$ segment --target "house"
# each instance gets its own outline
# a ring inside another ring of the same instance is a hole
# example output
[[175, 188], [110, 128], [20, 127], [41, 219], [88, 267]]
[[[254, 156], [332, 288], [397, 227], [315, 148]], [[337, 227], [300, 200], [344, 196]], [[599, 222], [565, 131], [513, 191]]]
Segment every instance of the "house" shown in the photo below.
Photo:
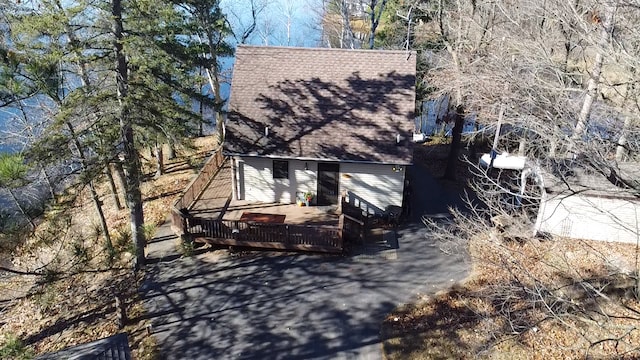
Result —
[[554, 174], [543, 174], [542, 179], [544, 189], [534, 230], [538, 233], [547, 233], [559, 236], [581, 239], [630, 243], [636, 244], [640, 239], [640, 199], [638, 191], [640, 185], [637, 180], [640, 173], [640, 167], [635, 163], [619, 163], [616, 171], [620, 178], [627, 179], [626, 183], [612, 180], [599, 173], [569, 167]]
[[225, 126], [225, 154], [231, 158], [233, 199], [269, 203], [294, 203], [312, 194], [311, 205], [337, 205], [343, 195], [352, 203], [371, 213], [382, 212], [390, 206], [402, 206], [406, 167], [412, 163], [411, 147], [415, 101], [416, 57], [415, 52], [255, 46], [240, 45], [237, 49], [229, 105], [228, 119]]

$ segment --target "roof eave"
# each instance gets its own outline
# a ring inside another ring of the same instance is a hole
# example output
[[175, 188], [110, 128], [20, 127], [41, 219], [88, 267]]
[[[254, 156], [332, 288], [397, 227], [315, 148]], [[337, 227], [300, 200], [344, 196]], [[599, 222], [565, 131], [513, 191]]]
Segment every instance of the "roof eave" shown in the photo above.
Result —
[[400, 159], [397, 161], [372, 161], [360, 160], [338, 159], [327, 158], [307, 157], [290, 156], [278, 155], [268, 155], [254, 154], [238, 153], [223, 151], [224, 156], [237, 157], [267, 158], [270, 159], [282, 159], [291, 160], [306, 161], [329, 162], [352, 163], [374, 164], [385, 165], [397, 165], [408, 166], [413, 165], [412, 160]]

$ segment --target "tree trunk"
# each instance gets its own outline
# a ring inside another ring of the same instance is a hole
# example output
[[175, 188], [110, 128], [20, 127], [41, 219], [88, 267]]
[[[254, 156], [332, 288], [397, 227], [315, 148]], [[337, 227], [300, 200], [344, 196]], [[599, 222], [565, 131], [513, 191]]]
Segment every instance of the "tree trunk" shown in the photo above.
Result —
[[156, 142], [154, 149], [157, 167], [155, 177], [159, 177], [164, 174], [164, 170], [163, 149], [163, 144], [160, 144]]
[[[113, 248], [108, 228], [102, 207], [101, 201], [99, 200], [99, 196], [95, 187], [93, 180], [89, 180], [88, 184], [90, 191], [90, 195], [98, 216], [106, 247], [109, 249]], [[74, 147], [80, 161], [80, 165], [83, 172], [88, 172], [88, 167], [87, 160], [82, 146], [76, 134], [74, 127], [69, 121], [64, 124], [66, 125], [71, 137], [73, 146]]]
[[[88, 182], [90, 193], [95, 208], [98, 215], [101, 229], [107, 249], [113, 249], [113, 245], [111, 241], [107, 223], [99, 196], [94, 185], [93, 179]], [[73, 124], [68, 121], [65, 124], [69, 131], [74, 146], [80, 160], [81, 167], [84, 173], [88, 170], [88, 165], [84, 150], [76, 133]], [[80, 75], [80, 79], [83, 85], [83, 91], [90, 85], [90, 80], [87, 74], [85, 64], [79, 60], [78, 60], [76, 64], [78, 67]], [[69, 19], [65, 19], [65, 30], [70, 41], [75, 44], [79, 42], [69, 23]], [[56, 1], [56, 4], [60, 10], [64, 12], [63, 7], [60, 1]], [[75, 51], [79, 59], [81, 58], [80, 50]]]
[[[371, 25], [370, 29], [369, 46], [370, 49], [374, 49], [375, 41], [375, 35], [380, 19], [385, 7], [387, 0], [382, 0], [378, 9], [378, 13], [376, 15], [376, 5], [378, 4], [378, 0], [370, 0], [370, 8], [371, 12], [370, 17]], [[407, 42], [409, 42], [409, 38], [407, 38]], [[410, 24], [410, 17], [408, 20]]]
[[[629, 152], [628, 147], [628, 137], [632, 130], [632, 126], [634, 122], [631, 117], [635, 114], [626, 113], [624, 117], [624, 122], [621, 131], [620, 136], [617, 142], [615, 158], [617, 162], [627, 161]], [[627, 87], [623, 104], [623, 106], [630, 100], [637, 96], [636, 88], [636, 84], [628, 84]], [[632, 75], [636, 76], [636, 69], [632, 67], [629, 70]]]
[[630, 115], [626, 115], [625, 118], [623, 127], [619, 138], [617, 144], [615, 157], [616, 161], [620, 162], [625, 161], [628, 153], [627, 146], [628, 140], [627, 136], [630, 130], [632, 121]]
[[597, 95], [598, 88], [600, 83], [600, 76], [604, 58], [604, 54], [611, 32], [613, 21], [613, 17], [616, 10], [612, 4], [606, 2], [604, 19], [600, 31], [600, 37], [597, 43], [598, 49], [587, 85], [587, 91], [580, 111], [578, 115], [578, 119], [572, 137], [572, 144], [570, 144], [570, 152], [575, 150], [573, 142], [581, 138], [584, 134], [587, 127], [593, 103]]
[[518, 152], [518, 156], [523, 156], [525, 155], [526, 147], [526, 138], [524, 137], [520, 139], [519, 143]]
[[169, 143], [169, 148], [168, 159], [171, 160], [175, 159], [176, 157], [176, 151], [175, 146], [171, 140]]
[[548, 155], [549, 158], [554, 159], [557, 157], [557, 152], [558, 142], [556, 137], [554, 137], [550, 140], [549, 144], [549, 148]]
[[[200, 120], [198, 126], [198, 136], [203, 138], [204, 134], [204, 105], [202, 101], [200, 99], [199, 104], [199, 108]], [[204, 82], [200, 82], [200, 86], [199, 91], [202, 95], [204, 84]], [[202, 80], [203, 72], [203, 67], [199, 67], [200, 77]]]
[[[126, 192], [126, 188], [127, 188], [126, 182], [126, 178], [124, 168], [122, 162], [123, 161], [117, 161], [114, 165], [115, 169], [115, 173], [118, 179], [118, 182], [123, 192]], [[129, 204], [126, 200], [126, 193], [125, 194], [125, 199], [124, 203], [125, 207], [129, 208]]]
[[123, 329], [125, 326], [127, 322], [126, 305], [125, 303], [119, 294], [117, 294], [113, 297], [115, 297], [115, 302], [116, 314], [118, 329]]
[[500, 111], [498, 114], [498, 123], [496, 126], [496, 132], [494, 136], [493, 137], [493, 145], [491, 145], [491, 150], [496, 151], [498, 151], [498, 143], [500, 140], [500, 132], [502, 129], [502, 121], [504, 118], [504, 111], [506, 107], [503, 103], [500, 106]]
[[115, 58], [117, 93], [119, 104], [118, 115], [124, 159], [125, 181], [126, 185], [125, 189], [126, 199], [130, 212], [131, 235], [135, 250], [134, 270], [138, 270], [145, 265], [144, 247], [146, 242], [144, 237], [143, 226], [144, 220], [140, 187], [141, 177], [141, 171], [138, 153], [135, 147], [132, 124], [130, 119], [128, 106], [126, 101], [128, 86], [128, 67], [123, 47], [124, 36], [123, 32], [121, 0], [112, 0], [113, 29], [114, 39], [113, 43]]
[[[218, 138], [218, 144], [222, 144], [224, 140], [224, 126], [223, 122], [222, 109], [224, 105], [224, 102], [221, 96], [221, 84], [218, 71], [217, 61], [213, 61], [211, 69], [207, 68], [206, 70], [212, 91], [214, 92], [214, 106], [216, 126], [216, 130]], [[209, 51], [212, 59], [217, 59], [217, 49], [215, 45], [215, 40], [208, 31], [207, 36]]]
[[454, 126], [452, 132], [452, 140], [450, 150], [447, 161], [447, 164], [444, 176], [445, 179], [452, 180], [456, 180], [456, 170], [458, 159], [459, 150], [461, 145], [462, 133], [463, 128], [464, 124], [464, 109], [462, 105], [458, 105], [456, 109]]
[[110, 165], [108, 164], [107, 164], [104, 170], [104, 172], [107, 178], [110, 187], [112, 198], [117, 209], [120, 210], [123, 208], [119, 198], [119, 194], [118, 193], [116, 184], [112, 174]]
[[341, 28], [341, 32], [340, 47], [353, 49], [355, 46], [354, 40], [354, 36], [350, 21], [350, 14], [348, 9], [348, 5], [346, 0], [340, 0], [340, 9], [342, 21]]
[[493, 167], [494, 160], [498, 153], [497, 148], [499, 141], [501, 130], [501, 128], [504, 116], [506, 106], [503, 102], [500, 106], [496, 128], [496, 130], [491, 150], [491, 158], [490, 167]]
[[113, 245], [111, 241], [108, 227], [102, 206], [102, 202], [101, 202], [93, 181], [90, 181], [88, 185], [90, 190], [91, 197], [94, 204], [95, 209], [99, 217], [100, 226], [104, 238], [105, 244], [106, 249], [111, 253], [113, 249]]

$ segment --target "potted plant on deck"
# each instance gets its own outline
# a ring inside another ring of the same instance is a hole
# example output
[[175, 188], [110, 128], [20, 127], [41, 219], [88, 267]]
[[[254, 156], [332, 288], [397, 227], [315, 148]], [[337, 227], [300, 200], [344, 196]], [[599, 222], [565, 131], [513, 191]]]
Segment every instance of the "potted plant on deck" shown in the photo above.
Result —
[[307, 192], [303, 194], [304, 198], [305, 206], [310, 206], [311, 200], [312, 202], [313, 196], [314, 196], [312, 192]]

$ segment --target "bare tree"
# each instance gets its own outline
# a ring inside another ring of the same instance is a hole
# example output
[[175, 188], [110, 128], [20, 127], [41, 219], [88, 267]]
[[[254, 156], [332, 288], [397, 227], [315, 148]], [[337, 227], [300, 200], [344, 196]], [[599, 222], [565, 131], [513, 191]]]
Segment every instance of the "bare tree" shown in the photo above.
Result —
[[257, 29], [257, 33], [260, 38], [263, 45], [267, 46], [272, 44], [272, 40], [275, 36], [277, 27], [275, 25], [272, 19], [266, 17], [260, 24]]
[[615, 5], [607, 1], [604, 5], [604, 18], [601, 22], [599, 39], [596, 44], [597, 47], [594, 61], [587, 84], [587, 91], [585, 95], [572, 138], [576, 139], [582, 136], [586, 130], [588, 121], [595, 98], [596, 98], [601, 75], [604, 58], [604, 52], [609, 42], [613, 27], [614, 16], [616, 11]]
[[349, 0], [323, 0], [323, 9], [321, 15], [322, 20], [323, 42], [326, 47], [349, 48], [353, 49], [358, 47], [356, 42], [356, 38], [353, 30], [351, 21], [352, 17], [351, 9]]
[[256, 28], [257, 33], [264, 45], [269, 45], [292, 46], [298, 44], [300, 38], [299, 34], [301, 30], [298, 26], [298, 17], [300, 9], [300, 3], [293, 0], [282, 0], [272, 2], [265, 6], [260, 13], [269, 13], [269, 16], [262, 16], [261, 20]]
[[[543, 278], [532, 268], [532, 264], [517, 251], [521, 245], [541, 251], [554, 245], [532, 236], [541, 199], [546, 190], [533, 174], [552, 174], [570, 186], [575, 180], [574, 174], [587, 174], [635, 200], [640, 192], [640, 184], [625, 169], [629, 166], [640, 169], [638, 154], [639, 137], [637, 75], [639, 54], [637, 22], [640, 17], [639, 7], [626, 1], [593, 0], [573, 2], [549, 0], [543, 2], [461, 1], [418, 2], [417, 10], [429, 15], [424, 23], [416, 25], [416, 41], [429, 47], [423, 54], [428, 66], [426, 77], [433, 90], [432, 95], [452, 94], [453, 104], [463, 104], [467, 112], [475, 113], [485, 132], [493, 134], [498, 117], [503, 119], [503, 131], [496, 136], [495, 149], [501, 152], [519, 153], [530, 160], [525, 171], [486, 169], [477, 166], [477, 159], [470, 159], [466, 165], [473, 169], [471, 190], [476, 198], [469, 202], [467, 211], [452, 209], [452, 220], [445, 223], [427, 219], [429, 234], [441, 240], [443, 248], [452, 251], [470, 246], [475, 250], [480, 247], [484, 256], [474, 259], [479, 266], [501, 269], [508, 273], [508, 280], [490, 284], [482, 293], [499, 307], [503, 318], [515, 333], [521, 333], [538, 325], [517, 311], [517, 306], [538, 306], [547, 318], [573, 326], [572, 320], [589, 322], [597, 318], [601, 329], [622, 344], [626, 351], [638, 351], [638, 346], [626, 335], [615, 335], [615, 324], [606, 320], [614, 308], [628, 315], [624, 301], [614, 301], [601, 281], [617, 284], [621, 280], [633, 298], [640, 290], [638, 261], [629, 271], [611, 270], [611, 278], [592, 279], [588, 273], [571, 267], [569, 259], [554, 256], [555, 263], [543, 264], [557, 270], [571, 279]], [[606, 263], [610, 260], [611, 254], [594, 250], [591, 255]], [[604, 339], [587, 337], [587, 354]], [[611, 307], [597, 305], [611, 301]], [[636, 260], [640, 245], [636, 242]]]
[[282, 23], [285, 28], [286, 40], [283, 44], [287, 46], [291, 46], [292, 42], [292, 29], [293, 23], [295, 19], [297, 11], [298, 10], [296, 4], [291, 0], [287, 0], [279, 4], [280, 11], [283, 16]]

